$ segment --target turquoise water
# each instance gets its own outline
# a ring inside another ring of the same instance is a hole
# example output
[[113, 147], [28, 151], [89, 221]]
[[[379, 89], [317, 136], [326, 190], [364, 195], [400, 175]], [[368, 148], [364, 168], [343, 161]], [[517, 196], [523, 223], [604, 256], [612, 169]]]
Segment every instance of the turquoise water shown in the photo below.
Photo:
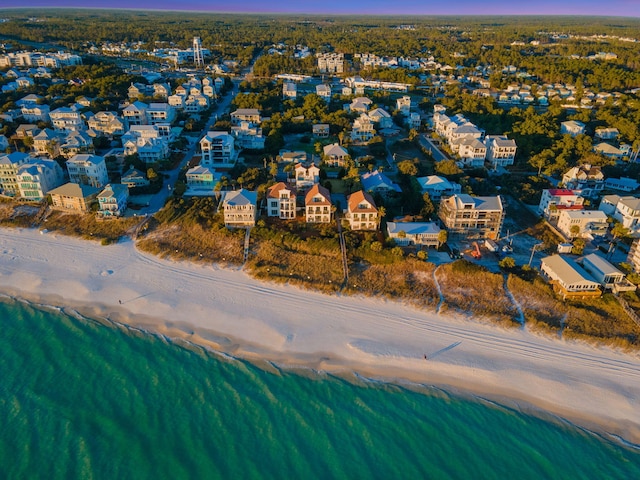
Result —
[[503, 479], [509, 475], [519, 479], [560, 478], [640, 478], [640, 453], [603, 440], [570, 425], [546, 421], [498, 407], [436, 393], [418, 392], [387, 384], [348, 381], [334, 377], [262, 368], [195, 348], [176, 345], [154, 336], [12, 302], [0, 302], [0, 478], [209, 479], [381, 478], [385, 479], [460, 478]]

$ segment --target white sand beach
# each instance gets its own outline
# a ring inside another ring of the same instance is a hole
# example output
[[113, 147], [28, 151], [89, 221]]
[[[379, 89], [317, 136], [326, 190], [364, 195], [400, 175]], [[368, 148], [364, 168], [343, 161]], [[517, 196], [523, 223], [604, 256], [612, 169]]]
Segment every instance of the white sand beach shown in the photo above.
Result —
[[51, 233], [41, 234], [36, 230], [0, 229], [0, 292], [37, 302], [72, 307], [86, 314], [99, 315], [175, 338], [181, 337], [244, 358], [269, 360], [283, 365], [307, 367], [332, 372], [354, 371], [369, 377], [407, 381], [467, 392], [523, 410], [533, 406], [574, 422], [640, 444], [640, 356], [616, 352], [611, 349], [540, 336], [523, 329], [505, 329], [464, 318], [415, 309], [396, 302], [365, 298], [321, 295], [291, 286], [259, 282], [241, 271], [209, 265], [167, 261], [139, 252], [131, 241], [108, 246]]

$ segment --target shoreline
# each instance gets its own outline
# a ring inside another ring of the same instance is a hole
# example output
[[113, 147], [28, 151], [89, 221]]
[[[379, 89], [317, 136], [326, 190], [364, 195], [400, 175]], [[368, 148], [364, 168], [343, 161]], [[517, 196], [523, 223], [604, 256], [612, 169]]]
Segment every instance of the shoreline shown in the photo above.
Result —
[[131, 241], [107, 246], [54, 234], [40, 235], [37, 230], [0, 229], [0, 292], [37, 305], [73, 309], [85, 317], [96, 318], [165, 337], [178, 345], [186, 342], [259, 365], [271, 363], [284, 370], [309, 369], [339, 376], [363, 377], [409, 388], [413, 385], [485, 401], [540, 417], [568, 421], [613, 441], [637, 448], [640, 440], [640, 356], [576, 342], [546, 338], [523, 329], [513, 330], [470, 320], [463, 317], [420, 310], [396, 301], [321, 294], [286, 285], [257, 281], [241, 271], [161, 259], [139, 252]]

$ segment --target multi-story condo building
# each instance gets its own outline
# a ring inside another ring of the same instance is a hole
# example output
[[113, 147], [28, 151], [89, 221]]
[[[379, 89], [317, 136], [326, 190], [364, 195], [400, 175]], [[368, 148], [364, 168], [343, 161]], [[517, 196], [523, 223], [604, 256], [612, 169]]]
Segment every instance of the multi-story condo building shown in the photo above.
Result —
[[295, 189], [288, 187], [284, 182], [280, 182], [268, 188], [267, 195], [267, 213], [269, 217], [277, 217], [281, 219], [294, 219], [296, 216], [296, 193]]
[[473, 197], [467, 194], [455, 194], [441, 201], [438, 212], [438, 216], [451, 235], [462, 235], [472, 238], [487, 238], [495, 240], [500, 236], [505, 214], [502, 201], [500, 196], [490, 197]]
[[322, 73], [339, 74], [344, 72], [344, 53], [316, 53], [318, 69]]
[[19, 192], [21, 197], [29, 200], [40, 201], [44, 199], [50, 190], [51, 190], [63, 184], [64, 176], [61, 166], [55, 161], [50, 159], [32, 159], [30, 162], [23, 165], [19, 168], [16, 177]]
[[105, 160], [103, 157], [89, 154], [79, 154], [66, 161], [66, 163], [69, 174], [70, 182], [82, 185], [88, 185], [97, 188], [102, 188], [109, 182]]
[[28, 154], [20, 152], [15, 152], [13, 153], [0, 155], [0, 187], [4, 195], [13, 196], [19, 195], [19, 189], [17, 181], [17, 175], [19, 168], [33, 160]]
[[211, 167], [229, 168], [236, 164], [237, 157], [237, 153], [234, 146], [234, 140], [232, 136], [226, 132], [214, 131], [209, 131], [200, 141], [202, 156], [200, 164], [204, 166]]

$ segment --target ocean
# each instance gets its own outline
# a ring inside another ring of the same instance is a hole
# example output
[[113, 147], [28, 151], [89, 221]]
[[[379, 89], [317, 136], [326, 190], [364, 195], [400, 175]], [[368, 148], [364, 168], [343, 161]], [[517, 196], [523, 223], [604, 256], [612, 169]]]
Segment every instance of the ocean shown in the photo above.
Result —
[[0, 437], [0, 478], [7, 479], [217, 479], [376, 479], [503, 479], [509, 476], [520, 479], [640, 478], [640, 452], [565, 422], [524, 414], [480, 399], [460, 398], [432, 388], [411, 388], [357, 378], [347, 379], [312, 371], [284, 369], [267, 363], [256, 365], [197, 347], [169, 342], [161, 336], [7, 299], [0, 303]]

